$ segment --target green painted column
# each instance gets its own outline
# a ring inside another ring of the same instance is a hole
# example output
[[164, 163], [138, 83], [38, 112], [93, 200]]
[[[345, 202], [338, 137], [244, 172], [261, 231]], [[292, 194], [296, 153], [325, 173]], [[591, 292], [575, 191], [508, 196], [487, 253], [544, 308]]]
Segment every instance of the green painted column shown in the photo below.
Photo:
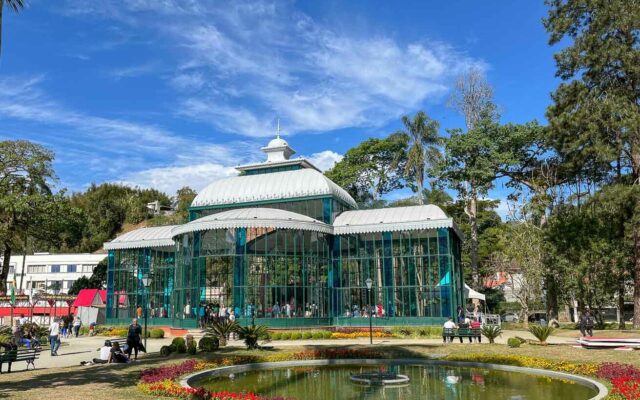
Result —
[[391, 232], [382, 232], [383, 242], [383, 288], [385, 309], [387, 310], [387, 316], [391, 317], [395, 317], [396, 313], [396, 305], [394, 299], [394, 286], [393, 273], [392, 250], [392, 236]]
[[[238, 228], [235, 230], [236, 236], [236, 242], [235, 249], [236, 247], [233, 275], [233, 308], [243, 310], [245, 309], [246, 261], [245, 255], [246, 249], [246, 228]], [[241, 317], [237, 314], [237, 318]]]
[[440, 317], [446, 317], [448, 316], [455, 317], [455, 308], [452, 303], [452, 280], [453, 282], [451, 263], [451, 246], [449, 238], [449, 231], [445, 228], [440, 228], [438, 231], [438, 247], [439, 269], [440, 305]]
[[107, 295], [106, 314], [106, 318], [113, 318], [114, 314], [114, 286], [115, 264], [115, 250], [109, 250], [108, 255], [107, 278]]
[[412, 249], [411, 244], [409, 240], [404, 240], [404, 255], [407, 262], [407, 274], [408, 280], [407, 284], [410, 287], [408, 291], [409, 309], [409, 316], [413, 317], [418, 316], [417, 306], [418, 307], [417, 301], [418, 302], [416, 290], [416, 280], [417, 282], [416, 274], [415, 259], [411, 251]]

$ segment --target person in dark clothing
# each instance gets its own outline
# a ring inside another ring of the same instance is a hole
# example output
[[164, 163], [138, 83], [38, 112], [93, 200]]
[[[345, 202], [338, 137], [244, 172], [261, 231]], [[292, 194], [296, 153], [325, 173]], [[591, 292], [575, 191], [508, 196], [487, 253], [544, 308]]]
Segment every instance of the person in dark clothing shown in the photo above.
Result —
[[140, 325], [139, 326], [138, 321], [135, 317], [128, 329], [127, 340], [127, 346], [126, 353], [130, 360], [132, 351], [134, 352], [134, 360], [137, 360], [138, 353], [141, 343], [141, 339], [142, 329]]
[[593, 335], [594, 320], [589, 310], [588, 309], [581, 315], [580, 322], [580, 331], [583, 337], [588, 336], [592, 337]]
[[[126, 363], [129, 359], [129, 357], [123, 353], [120, 347], [118, 342], [113, 342], [110, 352], [108, 363]], [[137, 322], [135, 319], [133, 320]]]

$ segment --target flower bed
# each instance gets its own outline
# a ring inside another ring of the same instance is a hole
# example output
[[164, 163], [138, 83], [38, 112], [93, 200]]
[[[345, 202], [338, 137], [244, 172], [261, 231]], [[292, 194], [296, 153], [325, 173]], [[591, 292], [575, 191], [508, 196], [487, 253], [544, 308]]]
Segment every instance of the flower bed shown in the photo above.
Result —
[[445, 358], [452, 361], [464, 361], [510, 365], [531, 368], [536, 368], [587, 376], [594, 377], [611, 382], [612, 389], [607, 399], [633, 400], [640, 399], [640, 369], [628, 364], [616, 363], [574, 363], [563, 361], [557, 361], [525, 356], [507, 355], [468, 354], [466, 355], [451, 355]]

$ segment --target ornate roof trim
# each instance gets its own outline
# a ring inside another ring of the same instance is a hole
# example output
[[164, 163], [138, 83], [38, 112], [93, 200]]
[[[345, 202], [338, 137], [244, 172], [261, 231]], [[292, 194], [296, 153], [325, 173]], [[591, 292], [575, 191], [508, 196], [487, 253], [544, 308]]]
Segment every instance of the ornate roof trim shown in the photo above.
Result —
[[172, 247], [175, 245], [171, 233], [172, 229], [180, 225], [166, 225], [168, 226], [150, 227], [137, 229], [121, 235], [109, 242], [104, 243], [105, 250], [111, 250], [158, 247]]

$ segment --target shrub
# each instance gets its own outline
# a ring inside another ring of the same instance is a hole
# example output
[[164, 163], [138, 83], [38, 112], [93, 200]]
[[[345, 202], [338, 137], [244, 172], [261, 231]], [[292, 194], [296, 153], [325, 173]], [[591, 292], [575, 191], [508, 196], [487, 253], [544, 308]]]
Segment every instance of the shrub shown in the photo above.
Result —
[[150, 333], [150, 337], [153, 338], [164, 338], [164, 332], [163, 330], [158, 328], [153, 328], [155, 329], [151, 329]]
[[310, 332], [304, 332], [302, 335], [302, 339], [306, 339], [305, 340], [313, 338], [312, 337], [312, 333]]
[[507, 345], [512, 348], [518, 348], [522, 344], [518, 338], [512, 337], [507, 340]]
[[495, 343], [495, 338], [501, 336], [501, 330], [500, 326], [494, 325], [484, 325], [481, 330], [482, 335], [484, 335], [489, 341], [489, 343]]
[[177, 351], [177, 346], [173, 343], [168, 346], [169, 348], [170, 353], [173, 353]]
[[328, 331], [324, 331], [322, 332], [323, 338], [324, 339], [330, 339], [332, 336], [332, 332]]
[[251, 325], [247, 326], [238, 328], [237, 332], [240, 339], [243, 339], [248, 350], [258, 349], [258, 340], [268, 337], [268, 328], [264, 325]]
[[218, 338], [220, 346], [226, 346], [227, 342], [227, 338], [231, 333], [236, 332], [240, 325], [235, 321], [231, 321], [228, 319], [224, 319], [219, 321], [216, 321], [206, 328], [207, 333], [214, 336]]
[[312, 338], [315, 339], [323, 339], [324, 337], [323, 332], [313, 332], [312, 334]]
[[188, 334], [186, 335], [185, 336], [185, 340], [187, 348], [191, 347], [196, 345], [195, 342], [193, 335], [189, 334]]
[[533, 336], [537, 339], [542, 343], [546, 343], [547, 338], [553, 333], [554, 329], [553, 327], [546, 325], [548, 326], [535, 325], [531, 325], [529, 328], [529, 332], [533, 334]]
[[185, 343], [183, 342], [176, 345], [176, 349], [177, 353], [183, 354], [187, 352], [187, 347]]
[[160, 354], [165, 357], [170, 355], [172, 353], [171, 346], [165, 346], [167, 345], [160, 347]]
[[300, 340], [302, 337], [302, 333], [298, 332], [295, 332], [291, 334], [291, 340]]
[[187, 349], [187, 353], [190, 355], [195, 355], [196, 353], [196, 347], [195, 342], [192, 341]]
[[271, 333], [271, 339], [274, 340], [281, 340], [282, 334], [281, 332], [273, 332], [275, 333]]
[[213, 336], [209, 335], [204, 335], [200, 340], [198, 344], [199, 349], [204, 352], [211, 352], [216, 351], [219, 347], [219, 342], [217, 338]]
[[513, 337], [518, 340], [521, 343], [519, 344], [523, 344], [527, 342], [527, 340], [521, 337], [517, 336]]
[[287, 340], [291, 339], [291, 333], [287, 332], [283, 332], [281, 335], [281, 339], [283, 340]]
[[177, 346], [181, 344], [186, 346], [186, 343], [184, 338], [182, 337], [176, 337], [172, 340], [171, 345], [174, 345], [177, 349]]

